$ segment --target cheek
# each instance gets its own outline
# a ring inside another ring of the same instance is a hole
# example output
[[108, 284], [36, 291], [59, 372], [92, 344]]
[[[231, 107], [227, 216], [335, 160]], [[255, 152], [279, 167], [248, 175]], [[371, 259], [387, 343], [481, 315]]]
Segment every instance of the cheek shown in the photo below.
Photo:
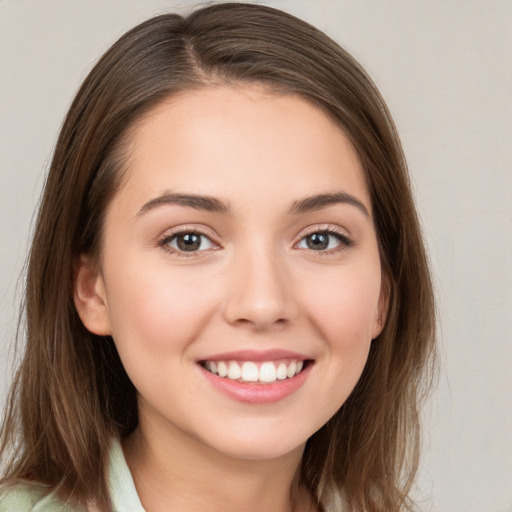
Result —
[[332, 276], [323, 280], [316, 280], [316, 285], [311, 291], [311, 309], [318, 320], [317, 324], [324, 332], [327, 339], [334, 339], [338, 338], [356, 343], [362, 339], [371, 339], [372, 329], [378, 316], [378, 307], [380, 292], [380, 272], [370, 272], [364, 267], [359, 269], [347, 269], [338, 276]]
[[[202, 328], [211, 314], [215, 300], [208, 291], [197, 287], [199, 275], [180, 271], [171, 273], [164, 266], [150, 267], [133, 274], [128, 280], [120, 276], [119, 280], [113, 278], [110, 284], [109, 303], [113, 306], [110, 310], [113, 339], [126, 372], [141, 396], [157, 402], [159, 394], [175, 406], [177, 398], [172, 392], [173, 384], [182, 380], [190, 364], [187, 358], [187, 349], [198, 337]], [[193, 390], [183, 386], [180, 391], [181, 400], [193, 394]]]
[[150, 266], [145, 268], [140, 266], [137, 272], [122, 274], [131, 276], [127, 279], [121, 275], [119, 281], [114, 277], [109, 287], [110, 291], [109, 299], [113, 336], [121, 353], [126, 345], [132, 350], [138, 349], [148, 357], [159, 357], [166, 353], [188, 345], [193, 339], [211, 313], [215, 299], [212, 295], [213, 290], [198, 289], [200, 277], [189, 269], [172, 271], [162, 266]]
[[380, 265], [339, 268], [330, 274], [318, 275], [313, 286], [308, 287], [306, 293], [308, 297], [308, 310], [312, 321], [321, 333], [322, 337], [327, 343], [330, 354], [334, 357], [339, 357], [348, 364], [353, 359], [358, 360], [353, 362], [357, 366], [356, 362], [365, 362], [371, 341], [373, 329], [378, 318], [378, 307], [381, 283]]

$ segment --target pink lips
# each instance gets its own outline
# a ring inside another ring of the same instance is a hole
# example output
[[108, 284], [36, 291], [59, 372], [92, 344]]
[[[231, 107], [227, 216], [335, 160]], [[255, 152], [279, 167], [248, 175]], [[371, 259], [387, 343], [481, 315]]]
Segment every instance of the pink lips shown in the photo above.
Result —
[[[261, 404], [278, 402], [296, 392], [305, 382], [313, 365], [311, 359], [303, 354], [280, 349], [276, 350], [261, 351], [245, 350], [215, 354], [198, 361], [201, 372], [204, 376], [217, 390], [231, 398], [244, 403]], [[205, 361], [251, 361], [257, 363], [264, 361], [276, 361], [285, 359], [298, 360], [308, 362], [300, 373], [290, 378], [269, 383], [251, 382], [242, 382], [213, 374], [205, 368], [201, 363]]]
[[245, 361], [247, 360], [257, 362], [284, 359], [291, 359], [306, 360], [312, 358], [297, 352], [279, 349], [273, 349], [271, 350], [262, 351], [248, 350], [243, 350], [221, 353], [217, 353], [214, 355], [203, 358], [203, 360], [213, 361], [222, 360]]

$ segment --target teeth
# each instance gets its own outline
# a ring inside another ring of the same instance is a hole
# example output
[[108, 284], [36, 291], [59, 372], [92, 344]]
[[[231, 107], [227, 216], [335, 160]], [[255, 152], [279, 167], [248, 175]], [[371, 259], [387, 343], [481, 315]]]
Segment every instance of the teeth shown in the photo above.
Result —
[[[218, 365], [218, 375], [221, 377], [226, 377], [228, 374], [228, 368], [225, 362], [219, 362]], [[212, 372], [213, 374], [213, 369]]]
[[254, 382], [258, 381], [259, 377], [259, 372], [258, 368], [256, 364], [252, 362], [245, 362], [242, 366], [242, 380], [249, 382]]
[[277, 379], [282, 380], [286, 379], [287, 377], [287, 368], [285, 364], [284, 363], [280, 363], [277, 369], [276, 375], [277, 373]]
[[207, 361], [204, 365], [205, 369], [222, 377], [243, 382], [250, 382], [271, 383], [276, 381], [294, 377], [302, 370], [304, 362], [293, 360], [286, 362], [271, 362], [273, 361], [264, 362], [259, 365], [251, 361], [246, 361], [241, 365], [235, 361]]
[[271, 362], [266, 362], [261, 365], [259, 372], [259, 380], [262, 382], [274, 382], [277, 378], [275, 365]]
[[232, 380], [237, 380], [241, 378], [242, 374], [240, 366], [235, 362], [231, 361], [229, 364], [227, 377]]

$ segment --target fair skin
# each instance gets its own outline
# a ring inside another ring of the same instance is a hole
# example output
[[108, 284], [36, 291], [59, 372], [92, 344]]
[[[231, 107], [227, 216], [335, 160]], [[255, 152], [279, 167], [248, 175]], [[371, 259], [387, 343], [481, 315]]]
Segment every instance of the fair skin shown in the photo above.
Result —
[[[75, 303], [85, 326], [94, 333], [112, 335], [127, 372], [139, 395], [139, 426], [123, 445], [140, 499], [147, 511], [260, 511], [281, 512], [312, 510], [311, 500], [295, 482], [306, 440], [332, 417], [350, 394], [364, 367], [372, 340], [380, 333], [386, 302], [381, 291], [381, 268], [369, 196], [360, 163], [346, 136], [321, 110], [294, 95], [276, 95], [256, 86], [218, 86], [180, 94], [159, 105], [134, 128], [125, 179], [107, 209], [99, 265], [84, 256], [80, 261], [75, 290]], [[218, 374], [223, 363], [234, 368], [231, 377]], [[248, 377], [251, 369], [257, 372], [256, 382]], [[239, 376], [237, 368], [249, 372]]]

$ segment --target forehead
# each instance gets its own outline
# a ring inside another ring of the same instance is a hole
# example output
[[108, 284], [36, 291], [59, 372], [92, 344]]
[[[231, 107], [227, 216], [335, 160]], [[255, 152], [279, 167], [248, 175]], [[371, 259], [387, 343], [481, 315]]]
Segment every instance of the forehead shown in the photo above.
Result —
[[131, 131], [129, 139], [130, 151], [123, 188], [140, 201], [169, 190], [206, 194], [234, 201], [256, 201], [262, 204], [273, 199], [281, 202], [308, 195], [337, 191], [343, 191], [358, 196], [371, 212], [371, 207], [360, 162], [347, 136], [322, 110], [297, 95], [273, 93], [258, 86], [218, 86], [180, 93], [164, 101], [149, 112]]

